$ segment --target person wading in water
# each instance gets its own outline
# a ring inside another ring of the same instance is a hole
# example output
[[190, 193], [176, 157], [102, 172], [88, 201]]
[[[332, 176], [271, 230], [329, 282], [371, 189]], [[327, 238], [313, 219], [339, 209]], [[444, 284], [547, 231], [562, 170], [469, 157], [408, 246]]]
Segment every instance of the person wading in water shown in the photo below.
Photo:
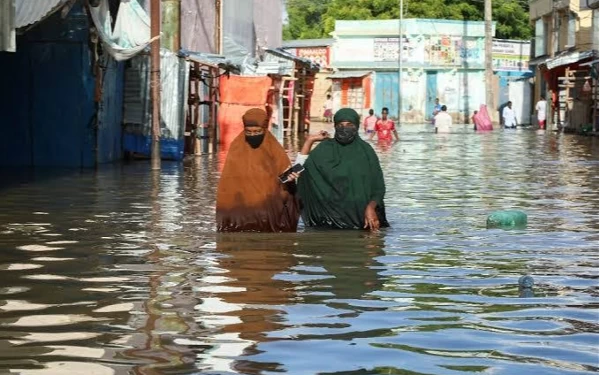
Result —
[[278, 176], [290, 167], [290, 161], [285, 151], [268, 129], [268, 114], [260, 108], [249, 109], [243, 116], [244, 131], [232, 142], [218, 186], [216, 211], [217, 231], [222, 232], [243, 232], [247, 231], [264, 232], [296, 232], [299, 219], [299, 209], [295, 194], [296, 187], [294, 180], [299, 176], [293, 173], [286, 183], [279, 182]]

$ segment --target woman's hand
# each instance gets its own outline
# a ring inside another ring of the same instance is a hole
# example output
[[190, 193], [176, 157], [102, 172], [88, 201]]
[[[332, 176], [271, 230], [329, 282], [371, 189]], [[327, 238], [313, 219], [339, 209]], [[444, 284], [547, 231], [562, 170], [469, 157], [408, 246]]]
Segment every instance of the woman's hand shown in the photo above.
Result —
[[372, 202], [366, 207], [365, 212], [365, 223], [364, 227], [365, 229], [369, 228], [372, 232], [376, 232], [380, 229], [380, 224], [375, 208], [374, 202]]
[[301, 172], [291, 172], [288, 177], [286, 181], [286, 183], [288, 183], [296, 181], [299, 177]]
[[308, 139], [306, 140], [309, 140], [313, 142], [321, 141], [329, 137], [329, 133], [326, 131], [320, 131], [319, 133], [308, 136]]

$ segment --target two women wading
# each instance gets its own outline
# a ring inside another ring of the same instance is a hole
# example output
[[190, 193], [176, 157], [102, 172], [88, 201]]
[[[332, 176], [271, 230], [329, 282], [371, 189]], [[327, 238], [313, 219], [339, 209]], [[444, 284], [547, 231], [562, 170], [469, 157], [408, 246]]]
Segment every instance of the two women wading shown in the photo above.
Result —
[[[284, 184], [277, 177], [292, 165], [283, 148], [267, 129], [268, 120], [265, 112], [259, 109], [252, 109], [244, 115], [244, 132], [232, 143], [219, 185], [217, 196], [217, 229], [222, 232], [245, 231], [272, 232], [288, 232], [296, 230], [301, 208], [304, 224], [308, 227], [347, 229], [368, 229], [374, 231], [389, 225], [386, 219], [384, 202], [385, 188], [382, 170], [377, 156], [372, 147], [358, 136], [360, 117], [353, 109], [346, 108], [338, 111], [334, 116], [335, 134], [332, 140], [326, 132], [309, 136], [296, 160], [296, 164], [303, 164], [305, 169], [301, 174], [293, 173]], [[312, 150], [314, 142], [321, 142]]]

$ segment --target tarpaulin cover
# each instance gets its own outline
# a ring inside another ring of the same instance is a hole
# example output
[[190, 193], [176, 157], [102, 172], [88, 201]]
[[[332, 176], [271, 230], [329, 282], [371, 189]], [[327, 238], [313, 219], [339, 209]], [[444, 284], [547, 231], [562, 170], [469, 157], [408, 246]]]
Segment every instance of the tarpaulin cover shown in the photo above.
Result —
[[486, 105], [481, 105], [479, 110], [477, 114], [473, 116], [473, 118], [476, 128], [476, 130], [480, 131], [484, 131], [493, 130], [492, 122], [489, 116]]
[[114, 28], [112, 28], [108, 0], [101, 0], [99, 7], [90, 7], [90, 11], [92, 19], [104, 46], [115, 60], [120, 61], [129, 59], [145, 49], [152, 41], [159, 37], [151, 38], [149, 17], [145, 10], [140, 6], [137, 0], [121, 1], [119, 6], [118, 13]]
[[271, 77], [243, 76], [230, 75], [230, 76], [220, 76], [220, 105], [218, 113], [218, 120], [220, 133], [220, 143], [223, 151], [226, 151], [231, 143], [240, 133], [243, 129], [242, 116], [246, 111], [252, 108], [261, 108], [266, 109], [267, 98], [272, 82]]

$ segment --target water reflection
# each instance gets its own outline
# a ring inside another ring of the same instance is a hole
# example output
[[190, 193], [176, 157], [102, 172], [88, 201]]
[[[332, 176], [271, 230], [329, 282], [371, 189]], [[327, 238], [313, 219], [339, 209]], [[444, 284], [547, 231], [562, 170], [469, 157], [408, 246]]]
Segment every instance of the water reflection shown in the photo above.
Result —
[[[96, 172], [63, 173], [32, 178], [24, 174], [2, 184], [0, 207], [0, 372], [46, 375], [72, 373], [124, 374], [209, 373], [269, 374], [277, 371], [293, 374], [457, 374], [490, 372], [501, 374], [585, 374], [598, 373], [598, 140], [533, 132], [474, 133], [466, 128], [440, 138], [425, 127], [401, 130], [401, 141], [388, 147], [375, 143], [389, 189], [386, 201], [392, 227], [374, 236], [363, 232], [307, 230], [287, 235], [214, 234], [214, 198], [218, 175], [218, 155], [199, 158], [180, 165], [165, 163], [161, 174], [151, 174], [144, 162], [105, 167]], [[530, 223], [526, 229], [511, 231], [484, 229], [488, 212], [506, 207], [526, 211]], [[534, 295], [519, 289], [518, 278], [527, 274], [535, 277]], [[299, 143], [287, 141], [292, 157]]]

